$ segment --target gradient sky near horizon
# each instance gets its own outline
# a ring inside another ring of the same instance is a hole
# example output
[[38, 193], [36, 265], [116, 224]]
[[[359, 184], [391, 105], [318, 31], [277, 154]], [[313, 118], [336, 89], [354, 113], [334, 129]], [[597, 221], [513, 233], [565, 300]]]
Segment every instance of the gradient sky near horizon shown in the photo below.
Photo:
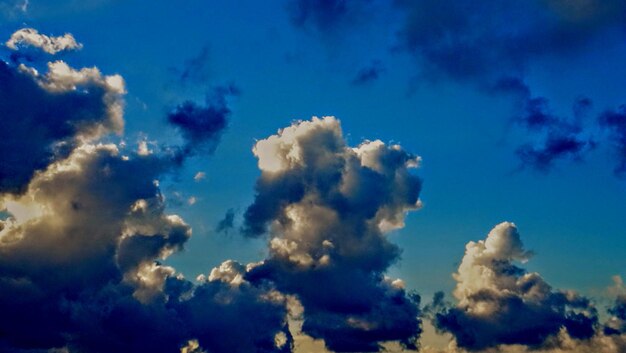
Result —
[[[626, 9], [619, 1], [561, 0], [531, 1], [549, 16], [514, 0], [511, 6], [480, 5], [489, 1], [460, 1], [450, 7], [451, 16], [433, 1], [333, 0], [307, 1], [103, 0], [18, 1], [1, 0], [0, 37], [4, 43], [20, 28], [33, 28], [50, 37], [71, 33], [83, 47], [79, 50], [19, 60], [44, 72], [46, 61], [61, 60], [76, 68], [97, 66], [104, 75], [120, 74], [126, 82], [124, 132], [108, 139], [132, 147], [145, 140], [150, 148], [182, 140], [165, 116], [184, 100], [201, 103], [214, 86], [234, 85], [240, 92], [227, 100], [232, 113], [214, 153], [192, 155], [178, 172], [159, 181], [167, 212], [180, 215], [194, 230], [184, 249], [164, 261], [191, 280], [230, 258], [245, 264], [266, 259], [268, 237], [249, 238], [241, 234], [246, 208], [255, 201], [255, 184], [261, 173], [252, 150], [255, 143], [298, 121], [327, 116], [337, 117], [349, 146], [378, 139], [421, 157], [421, 164], [415, 173], [423, 182], [420, 198], [424, 207], [406, 214], [405, 225], [386, 236], [401, 249], [400, 259], [387, 270], [388, 276], [400, 278], [428, 304], [435, 293], [442, 290], [450, 301], [457, 283], [451, 274], [457, 271], [468, 242], [483, 240], [495, 225], [507, 221], [516, 224], [525, 248], [534, 254], [522, 267], [539, 274], [556, 289], [570, 289], [593, 298], [603, 319], [614, 298], [612, 277], [626, 278], [626, 176], [618, 167], [626, 158], [626, 120], [620, 125], [602, 124], [602, 117], [626, 103]], [[576, 150], [543, 149], [554, 135], [573, 137]], [[544, 97], [546, 104], [538, 121], [528, 112], [535, 97]], [[218, 231], [217, 226], [232, 211], [234, 224]], [[0, 49], [1, 58], [8, 63], [14, 51], [5, 46]], [[580, 115], [575, 105], [583, 96], [590, 102]], [[516, 80], [515, 89], [502, 88], [504, 79]]]

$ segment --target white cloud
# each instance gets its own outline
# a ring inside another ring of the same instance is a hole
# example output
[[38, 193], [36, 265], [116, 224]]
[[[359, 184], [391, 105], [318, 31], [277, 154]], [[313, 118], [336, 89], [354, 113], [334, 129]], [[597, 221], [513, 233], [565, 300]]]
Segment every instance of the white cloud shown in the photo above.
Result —
[[[23, 28], [13, 33], [10, 38], [5, 44], [9, 48], [13, 50], [18, 50], [20, 46], [25, 46], [36, 47], [49, 54], [53, 55], [63, 51], [79, 50], [84, 46], [76, 41], [72, 34], [67, 33], [62, 36], [49, 36], [41, 34], [35, 29], [31, 28]], [[28, 0], [27, 0], [21, 5], [21, 9], [24, 13], [28, 7]]]

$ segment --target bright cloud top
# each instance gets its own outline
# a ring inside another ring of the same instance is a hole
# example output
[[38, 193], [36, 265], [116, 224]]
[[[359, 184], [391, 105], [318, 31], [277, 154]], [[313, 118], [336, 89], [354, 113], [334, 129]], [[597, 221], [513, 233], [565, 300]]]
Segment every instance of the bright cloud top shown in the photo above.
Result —
[[49, 36], [39, 33], [36, 29], [30, 28], [23, 28], [13, 33], [8, 41], [5, 43], [7, 47], [13, 50], [18, 50], [21, 46], [37, 48], [51, 55], [56, 54], [60, 52], [78, 50], [82, 49], [83, 45], [77, 41], [72, 34], [67, 33], [62, 36]]

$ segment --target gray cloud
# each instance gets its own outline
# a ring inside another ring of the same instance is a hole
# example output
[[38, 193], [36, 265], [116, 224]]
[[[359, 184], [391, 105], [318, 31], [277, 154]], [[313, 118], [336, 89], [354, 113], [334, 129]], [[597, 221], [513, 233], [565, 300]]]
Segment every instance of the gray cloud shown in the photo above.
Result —
[[398, 341], [407, 348], [415, 348], [417, 339], [421, 331], [417, 297], [406, 293], [402, 281], [384, 277], [385, 270], [399, 258], [400, 249], [386, 239], [385, 232], [402, 227], [405, 213], [418, 208], [421, 181], [408, 170], [418, 165], [419, 158], [404, 151], [397, 145], [388, 146], [379, 141], [366, 141], [354, 149], [346, 146], [338, 121], [331, 117], [296, 123], [257, 143], [254, 148], [262, 174], [257, 183], [255, 202], [245, 211], [243, 231], [249, 236], [260, 236], [269, 227], [270, 256], [263, 263], [251, 270], [247, 277], [253, 283], [273, 282], [279, 291], [296, 296], [304, 308], [302, 331], [315, 338], [323, 339], [328, 349], [335, 351], [379, 351], [383, 341]]

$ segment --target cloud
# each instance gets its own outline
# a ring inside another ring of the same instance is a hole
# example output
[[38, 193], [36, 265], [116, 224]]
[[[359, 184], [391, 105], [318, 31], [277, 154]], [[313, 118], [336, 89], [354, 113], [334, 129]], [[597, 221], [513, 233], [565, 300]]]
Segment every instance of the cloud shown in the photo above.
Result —
[[[178, 215], [165, 214], [165, 204], [155, 180], [178, 165], [167, 156], [149, 155], [123, 156], [115, 145], [81, 145], [66, 159], [55, 162], [31, 180], [27, 192], [19, 196], [4, 195], [2, 206], [11, 216], [2, 222], [0, 237], [0, 307], [4, 314], [0, 320], [0, 343], [12, 349], [40, 349], [68, 347], [69, 351], [93, 352], [132, 351], [169, 352], [177, 351], [189, 340], [197, 340], [202, 348], [212, 352], [247, 352], [254, 351], [277, 352], [289, 351], [289, 347], [277, 348], [273, 346], [275, 334], [289, 334], [285, 327], [286, 306], [280, 297], [272, 297], [269, 290], [241, 281], [235, 284], [214, 276], [196, 286], [176, 274], [175, 269], [160, 264], [161, 260], [182, 249], [192, 230]], [[254, 322], [240, 319], [255, 316]]]
[[570, 53], [581, 48], [592, 39], [613, 29], [619, 29], [626, 19], [626, 4], [619, 0], [538, 0], [507, 2], [459, 0], [400, 0], [395, 3], [407, 16], [399, 35], [403, 48], [417, 56], [427, 72], [434, 71], [457, 80], [485, 80], [489, 82], [502, 77], [521, 74], [530, 60], [545, 55]]
[[613, 110], [608, 110], [601, 114], [599, 118], [599, 123], [601, 127], [608, 131], [610, 139], [615, 149], [618, 162], [614, 170], [615, 174], [621, 177], [626, 176], [626, 106], [621, 106], [617, 109]]
[[385, 70], [383, 67], [381, 62], [376, 60], [369, 65], [359, 70], [354, 78], [353, 77], [352, 84], [355, 85], [363, 85], [373, 81], [377, 80], [379, 77]]
[[513, 120], [517, 124], [525, 128], [531, 137], [535, 137], [536, 141], [524, 143], [516, 149], [516, 153], [521, 162], [523, 167], [529, 167], [541, 171], [549, 171], [557, 161], [566, 159], [578, 161], [583, 159], [585, 154], [595, 148], [596, 143], [588, 134], [584, 127], [585, 118], [592, 106], [592, 101], [585, 97], [579, 97], [572, 106], [572, 118], [564, 118], [551, 113], [549, 105], [549, 100], [544, 97], [533, 97], [529, 87], [520, 79], [509, 77], [498, 81], [492, 90], [500, 93], [512, 95], [521, 107]]
[[[42, 76], [33, 68], [0, 62], [0, 113], [5, 128], [0, 130], [0, 212], [0, 312], [0, 350], [10, 352], [77, 352], [92, 353], [125, 352], [178, 352], [184, 349], [194, 352], [290, 352], [294, 345], [286, 323], [287, 300], [271, 286], [245, 281], [249, 268], [228, 260], [199, 283], [192, 283], [162, 262], [172, 254], [181, 251], [191, 235], [191, 229], [180, 216], [166, 213], [166, 204], [158, 185], [159, 179], [177, 171], [187, 154], [180, 156], [169, 149], [150, 151], [127, 151], [119, 146], [100, 142], [112, 132], [122, 132], [124, 81], [120, 76], [103, 76], [96, 67], [77, 70], [60, 61], [48, 63], [48, 72]], [[216, 141], [222, 125], [214, 126], [210, 113], [224, 119], [230, 111], [218, 101], [176, 121], [189, 147]]]
[[406, 152], [397, 145], [388, 146], [380, 141], [365, 141], [354, 149], [346, 145], [338, 120], [332, 117], [314, 118], [309, 121], [300, 121], [257, 143], [253, 150], [262, 173], [257, 182], [255, 199], [244, 214], [244, 233], [253, 237], [269, 232], [269, 257], [261, 264], [250, 271], [246, 278], [254, 283], [273, 282], [280, 292], [296, 296], [304, 308], [302, 332], [317, 339], [323, 339], [327, 348], [334, 351], [379, 351], [384, 341], [399, 341], [403, 346], [414, 349], [421, 330], [417, 297], [406, 292], [401, 280], [393, 280], [383, 276], [387, 268], [398, 260], [401, 250], [388, 240], [384, 233], [404, 226], [405, 212], [420, 208], [421, 180], [409, 170], [419, 165], [419, 157]]
[[230, 230], [234, 229], [235, 225], [234, 226], [235, 210], [231, 208], [230, 210], [229, 208], [223, 218], [219, 221], [214, 230], [218, 233], [226, 233]]
[[515, 265], [515, 261], [526, 262], [532, 254], [525, 250], [516, 227], [513, 223], [504, 222], [492, 229], [485, 240], [467, 243], [465, 254], [457, 272], [453, 276], [457, 283], [453, 294], [458, 301], [457, 306], [447, 307], [439, 302], [439, 312], [434, 315], [433, 323], [439, 330], [451, 333], [454, 337], [458, 347], [471, 351], [479, 351], [504, 345], [516, 345], [525, 346], [531, 349], [549, 348], [561, 333], [574, 340], [586, 340], [594, 337], [597, 318], [595, 309], [588, 299], [572, 291], [553, 290], [538, 273], [530, 273]]
[[287, 4], [287, 11], [294, 26], [301, 28], [311, 28], [323, 33], [329, 33], [344, 25], [353, 21], [367, 12], [366, 9], [370, 1], [338, 0], [290, 0]]
[[23, 28], [13, 33], [10, 38], [5, 44], [9, 48], [13, 50], [18, 50], [24, 46], [37, 48], [48, 54], [53, 55], [63, 51], [70, 51], [82, 49], [83, 45], [75, 40], [72, 34], [67, 33], [62, 36], [49, 36], [39, 33], [36, 29], [30, 28]]
[[215, 87], [206, 97], [206, 102], [204, 106], [199, 105], [191, 101], [184, 102], [176, 107], [168, 113], [167, 119], [170, 124], [179, 130], [186, 142], [182, 152], [185, 155], [201, 150], [211, 153], [215, 149], [223, 131], [228, 126], [228, 118], [232, 112], [228, 104], [228, 98], [234, 96], [238, 96], [240, 91], [233, 85]]
[[200, 171], [195, 174], [193, 179], [194, 179], [195, 182], [199, 182], [205, 179], [206, 179], [206, 173], [201, 171]]
[[35, 70], [22, 65], [15, 67], [0, 60], [0, 79], [3, 83], [0, 89], [0, 114], [3, 118], [3, 127], [0, 131], [0, 163], [3, 167], [0, 171], [0, 192], [22, 192], [35, 172], [44, 168], [51, 162], [67, 156], [74, 147], [82, 141], [92, 140], [110, 132], [121, 132], [123, 128], [123, 95], [125, 91], [124, 79], [117, 75], [105, 76], [96, 68], [74, 70], [62, 61], [48, 63], [48, 72], [42, 76]]
[[604, 331], [607, 335], [626, 335], [626, 294], [619, 294], [616, 299], [613, 307], [611, 307], [608, 311], [611, 317], [605, 326]]

